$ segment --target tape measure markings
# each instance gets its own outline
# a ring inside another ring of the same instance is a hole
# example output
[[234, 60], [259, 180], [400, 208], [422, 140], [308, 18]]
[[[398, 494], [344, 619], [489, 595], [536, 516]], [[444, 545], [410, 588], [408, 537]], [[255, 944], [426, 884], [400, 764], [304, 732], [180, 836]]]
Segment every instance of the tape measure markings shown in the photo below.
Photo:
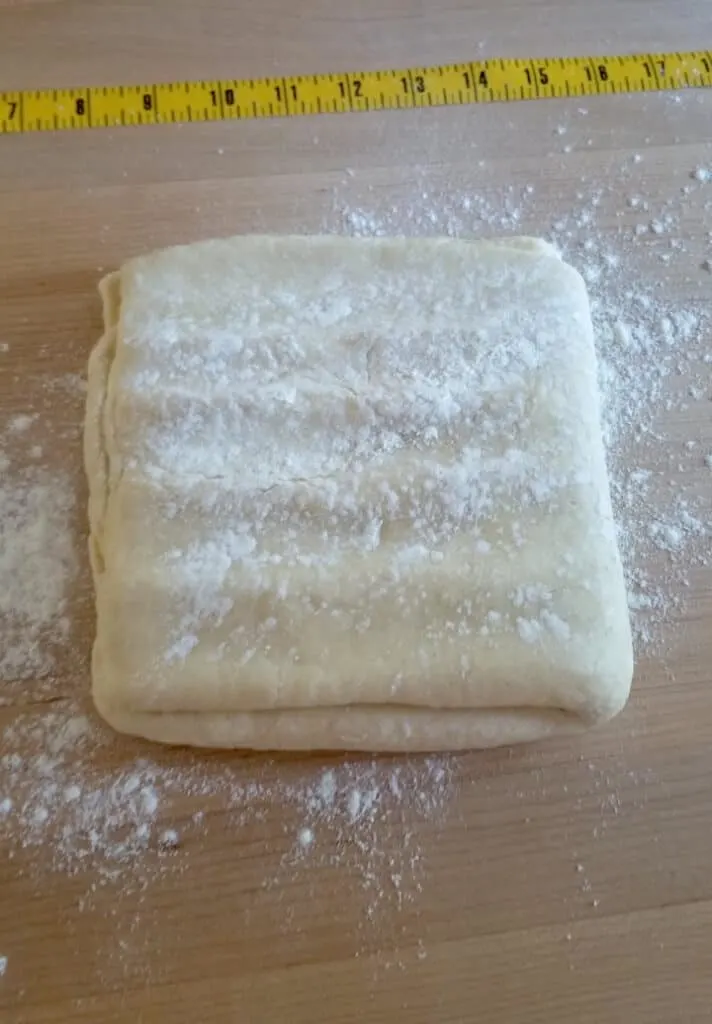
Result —
[[0, 134], [134, 125], [286, 117], [314, 114], [406, 109], [557, 98], [712, 87], [712, 51], [677, 52], [534, 59], [512, 58], [373, 71], [271, 77], [255, 79], [199, 80], [161, 83], [0, 92]]

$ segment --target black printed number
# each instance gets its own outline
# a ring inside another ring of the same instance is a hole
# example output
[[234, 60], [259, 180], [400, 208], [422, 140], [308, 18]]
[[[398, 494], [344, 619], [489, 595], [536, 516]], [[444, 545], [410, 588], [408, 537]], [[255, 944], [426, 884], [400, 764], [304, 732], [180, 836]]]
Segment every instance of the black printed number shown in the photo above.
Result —
[[78, 98], [75, 102], [75, 112], [77, 116], [82, 116], [85, 114], [86, 110], [85, 102], [84, 98]]
[[[363, 82], [359, 79], [352, 79], [352, 86], [353, 96], [356, 98], [362, 98], [362, 90]], [[340, 81], [339, 86], [340, 94], [342, 98], [347, 98], [347, 87], [345, 83]]]
[[[545, 67], [538, 67], [536, 71], [538, 83], [542, 85], [547, 85], [549, 82], [549, 77]], [[529, 69], [525, 69], [525, 74], [529, 85], [533, 85], [533, 77], [531, 72]]]
[[[597, 65], [596, 72], [600, 81], [605, 82], [609, 80], [609, 76], [608, 69], [603, 65]], [[588, 82], [594, 82], [594, 77], [590, 68], [587, 65], [584, 69]]]
[[[489, 87], [489, 83], [487, 73], [485, 70], [479, 72], [477, 80], [479, 85], [486, 88]], [[469, 72], [463, 72], [463, 76], [466, 88], [471, 88], [471, 77]]]
[[[289, 93], [292, 99], [296, 101], [298, 98], [298, 93], [296, 85], [292, 84], [289, 87]], [[275, 86], [275, 92], [277, 101], [281, 103], [283, 99], [283, 92], [281, 86]]]
[[[233, 88], [227, 87], [223, 93], [223, 98], [226, 106], [233, 106], [235, 103], [235, 94]], [[216, 108], [219, 104], [219, 96], [216, 90], [211, 90], [210, 93], [212, 105]]]
[[153, 108], [153, 100], [151, 94], [145, 92], [142, 97], [142, 103], [144, 111], [151, 111]]
[[[643, 67], [648, 78], [654, 78], [654, 70], [648, 61], [643, 61]], [[665, 75], [665, 61], [661, 59], [655, 62], [659, 75]]]
[[[421, 94], [425, 93], [426, 87], [424, 76], [420, 75], [414, 75], [413, 80], [414, 92]], [[406, 77], [401, 77], [401, 84], [405, 93], [409, 92], [410, 88], [409, 82]]]
[[13, 120], [14, 116], [17, 109], [17, 101], [8, 101], [9, 110], [7, 117], [8, 120]]

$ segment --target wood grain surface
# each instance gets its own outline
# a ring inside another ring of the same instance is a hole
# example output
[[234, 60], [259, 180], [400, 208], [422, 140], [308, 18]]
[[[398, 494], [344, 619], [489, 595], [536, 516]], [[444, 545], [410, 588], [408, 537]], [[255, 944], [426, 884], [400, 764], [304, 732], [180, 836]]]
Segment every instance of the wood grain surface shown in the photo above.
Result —
[[[365, 839], [344, 820], [314, 826], [314, 852], [293, 852], [305, 813], [287, 795], [332, 769], [372, 780], [406, 770], [396, 758], [205, 756], [201, 767], [235, 785], [162, 794], [158, 824], [177, 829], [182, 842], [167, 854], [152, 837], [141, 863], [108, 873], [89, 855], [80, 866], [57, 863], [56, 849], [0, 832], [0, 954], [9, 958], [0, 982], [2, 1024], [53, 1022], [439, 1022], [697, 1022], [712, 1016], [712, 687], [712, 575], [703, 563], [690, 566], [684, 604], [671, 615], [661, 650], [640, 656], [632, 701], [618, 721], [584, 738], [444, 760], [446, 796], [390, 802]], [[71, 593], [71, 641], [59, 650], [55, 679], [9, 686], [0, 704], [0, 729], [43, 719], [88, 694], [87, 658], [93, 627], [90, 585], [83, 553], [85, 492], [80, 459], [81, 394], [60, 384], [66, 374], [81, 374], [101, 326], [96, 280], [128, 257], [156, 246], [239, 232], [347, 230], [375, 224], [421, 234], [430, 210], [451, 209], [454, 194], [478, 197], [478, 233], [544, 233], [600, 184], [595, 241], [616, 240], [641, 217], [626, 199], [640, 193], [655, 211], [680, 198], [694, 167], [712, 167], [712, 93], [682, 98], [661, 95], [249, 123], [164, 127], [0, 138], [0, 341], [10, 346], [0, 360], [0, 414], [40, 411], [35, 431], [52, 468], [68, 472], [77, 487], [75, 530], [82, 566]], [[110, 0], [0, 0], [0, 89], [381, 67], [502, 56], [688, 49], [712, 46], [710, 0], [400, 0], [304, 1], [160, 0], [143, 4]], [[680, 304], [710, 302], [712, 279], [700, 266], [710, 254], [712, 186], [693, 189], [666, 235], [646, 234], [630, 256], [640, 278]], [[197, 762], [185, 754], [122, 739], [97, 747], [95, 772], [115, 772], [150, 760], [166, 773]], [[692, 436], [712, 452], [711, 408], [674, 409], [662, 425], [672, 447]], [[415, 788], [441, 785], [434, 769], [412, 759], [406, 768]], [[255, 779], [262, 794], [237, 814], [230, 793]], [[507, 205], [531, 186], [531, 198], [507, 218]], [[673, 486], [704, 469], [671, 468]], [[30, 729], [23, 756], [38, 755]], [[658, 256], [675, 241], [669, 263]]]

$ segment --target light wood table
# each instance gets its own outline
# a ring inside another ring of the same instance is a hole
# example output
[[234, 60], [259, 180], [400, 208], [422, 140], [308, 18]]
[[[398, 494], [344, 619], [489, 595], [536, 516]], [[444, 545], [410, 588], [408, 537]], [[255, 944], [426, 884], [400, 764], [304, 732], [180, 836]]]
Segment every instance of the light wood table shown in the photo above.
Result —
[[[695, 1022], [712, 1015], [712, 606], [709, 568], [693, 569], [683, 611], [669, 623], [665, 653], [641, 658], [632, 703], [619, 720], [581, 740], [463, 756], [441, 763], [362, 758], [207, 756], [191, 770], [234, 781], [206, 788], [181, 782], [188, 756], [125, 740], [96, 748], [96, 774], [127, 772], [148, 757], [163, 780], [174, 769], [178, 785], [160, 784], [159, 823], [137, 864], [117, 864], [115, 879], [90, 855], [69, 873], [53, 841], [24, 848], [0, 826], [0, 953], [9, 959], [0, 983], [0, 1019], [6, 1024], [57, 1022], [444, 1022]], [[637, 219], [625, 200], [638, 190], [656, 211], [685, 186], [695, 166], [712, 167], [712, 94], [677, 103], [668, 95], [478, 108], [0, 138], [0, 341], [10, 344], [0, 363], [1, 416], [38, 410], [37, 441], [77, 483], [76, 550], [83, 551], [85, 494], [80, 459], [81, 396], [56, 379], [81, 372], [101, 326], [96, 279], [131, 255], [161, 245], [238, 232], [398, 229], [412, 233], [441, 229], [454, 195], [477, 197], [480, 230], [538, 234], [582, 204], [576, 193], [608, 184], [596, 219], [597, 245]], [[163, 0], [142, 4], [105, 0], [0, 0], [0, 87], [14, 88], [365, 68], [497, 57], [712, 47], [710, 0], [442, 0], [263, 1]], [[0, 731], [46, 717], [88, 693], [87, 658], [93, 626], [88, 575], [84, 561], [70, 601], [71, 643], [60, 650], [56, 681], [13, 686], [0, 708]], [[641, 273], [684, 301], [711, 300], [712, 278], [699, 269], [709, 250], [710, 212], [697, 187], [665, 239], [682, 242], [667, 265], [652, 260], [655, 235], [641, 245]], [[303, 793], [330, 768], [368, 790], [369, 781], [392, 788], [367, 828], [348, 824], [354, 805], [323, 821], [305, 809]], [[700, 436], [712, 452], [709, 406], [704, 420], [666, 424], [672, 437]], [[160, 827], [177, 829], [179, 849], [160, 850]], [[534, 187], [515, 224], [505, 207]], [[37, 758], [37, 743], [27, 734], [22, 756]], [[400, 799], [393, 775], [412, 788]], [[257, 779], [260, 793], [250, 803], [249, 784]], [[629, 164], [628, 186], [615, 185]]]

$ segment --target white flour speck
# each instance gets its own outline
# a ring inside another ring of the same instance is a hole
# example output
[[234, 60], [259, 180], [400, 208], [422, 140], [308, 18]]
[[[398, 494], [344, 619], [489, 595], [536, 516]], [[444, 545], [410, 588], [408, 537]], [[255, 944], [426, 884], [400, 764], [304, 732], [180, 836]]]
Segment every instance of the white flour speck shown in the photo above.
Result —
[[311, 846], [314, 841], [314, 834], [312, 829], [306, 827], [301, 829], [300, 829], [298, 838], [300, 846], [304, 848]]
[[159, 844], [162, 849], [174, 849], [178, 847], [180, 838], [177, 830], [173, 829], [164, 829], [159, 836]]

